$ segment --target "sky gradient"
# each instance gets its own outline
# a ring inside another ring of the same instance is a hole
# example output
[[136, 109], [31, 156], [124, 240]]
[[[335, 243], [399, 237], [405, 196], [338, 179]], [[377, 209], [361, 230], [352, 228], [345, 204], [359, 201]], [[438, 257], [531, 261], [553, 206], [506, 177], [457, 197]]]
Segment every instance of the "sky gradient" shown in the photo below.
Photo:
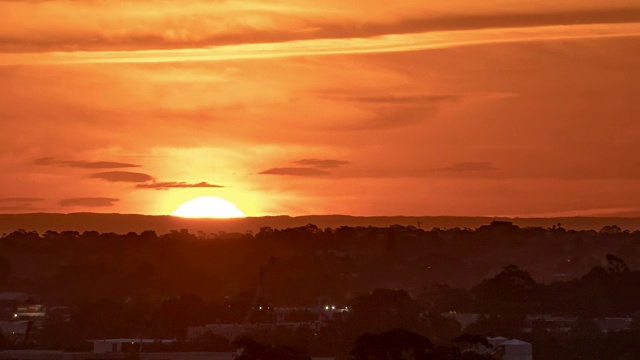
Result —
[[531, 216], [640, 215], [640, 66], [640, 5], [635, 1], [536, 1], [529, 4], [515, 1], [410, 1], [380, 2], [309, 1], [0, 0], [0, 119], [4, 129], [0, 133], [0, 213], [99, 212], [169, 214], [181, 204], [198, 196], [218, 196], [233, 202], [248, 216], [288, 214]]

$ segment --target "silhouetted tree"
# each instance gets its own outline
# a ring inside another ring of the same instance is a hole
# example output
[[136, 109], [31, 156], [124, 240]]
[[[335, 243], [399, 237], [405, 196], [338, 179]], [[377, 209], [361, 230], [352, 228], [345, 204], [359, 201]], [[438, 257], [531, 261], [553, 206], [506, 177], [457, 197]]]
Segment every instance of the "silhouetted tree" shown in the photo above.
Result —
[[361, 295], [353, 299], [350, 312], [346, 322], [351, 331], [358, 334], [366, 332], [382, 332], [390, 330], [394, 328], [405, 328], [413, 331], [424, 332], [426, 328], [426, 324], [420, 317], [420, 307], [405, 290], [375, 289], [372, 293]]
[[210, 332], [205, 332], [204, 334], [189, 341], [189, 346], [190, 350], [195, 351], [227, 352], [233, 350], [230, 341], [225, 337], [221, 335]]
[[236, 357], [237, 360], [310, 360], [311, 358], [303, 352], [297, 349], [281, 346], [276, 346], [266, 345], [249, 338], [243, 337], [233, 342], [233, 345], [243, 350], [240, 356]]
[[156, 313], [155, 317], [162, 336], [175, 337], [179, 339], [185, 339], [187, 334], [187, 328], [191, 325], [203, 325], [203, 315], [207, 312], [203, 300], [197, 295], [188, 294], [175, 298], [168, 299], [162, 302]]
[[629, 268], [623, 260], [616, 256], [611, 254], [607, 254], [606, 257], [607, 271], [610, 273], [627, 273], [631, 270]]
[[603, 227], [599, 232], [605, 234], [617, 234], [622, 233], [622, 229], [619, 226], [615, 225], [607, 225]]
[[0, 255], [0, 286], [6, 286], [8, 282], [9, 278], [11, 274], [11, 266], [5, 257], [4, 257]]
[[429, 350], [433, 348], [433, 344], [425, 336], [402, 329], [394, 329], [383, 333], [365, 333], [361, 335], [356, 339], [354, 347], [350, 354], [353, 360], [396, 360], [411, 359], [420, 360], [425, 359]]
[[485, 313], [510, 316], [515, 315], [523, 315], [528, 311], [535, 311], [536, 301], [539, 289], [538, 285], [528, 272], [520, 270], [516, 265], [508, 265], [498, 274], [493, 278], [484, 280], [478, 285], [471, 290], [471, 292], [477, 300], [478, 310]]

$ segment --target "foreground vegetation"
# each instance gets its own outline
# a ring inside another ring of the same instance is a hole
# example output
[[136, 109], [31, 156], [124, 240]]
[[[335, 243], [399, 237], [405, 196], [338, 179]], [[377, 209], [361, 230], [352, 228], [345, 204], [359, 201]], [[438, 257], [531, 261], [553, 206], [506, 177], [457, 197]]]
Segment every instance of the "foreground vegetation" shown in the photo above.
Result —
[[[249, 322], [271, 322], [275, 306], [312, 306], [329, 303], [351, 309], [319, 330], [311, 326], [251, 334], [255, 346], [266, 346], [275, 350], [292, 349], [289, 353], [359, 358], [357, 350], [366, 353], [362, 334], [383, 335], [401, 328], [410, 339], [423, 339], [423, 356], [456, 356], [454, 340], [465, 334], [517, 338], [533, 343], [535, 359], [623, 359], [640, 352], [635, 339], [640, 338], [637, 319], [630, 330], [603, 334], [592, 319], [607, 317], [638, 317], [640, 308], [640, 273], [638, 269], [640, 235], [611, 226], [598, 231], [568, 231], [559, 226], [548, 228], [521, 228], [500, 221], [477, 229], [424, 230], [414, 227], [320, 229], [314, 226], [279, 230], [264, 227], [258, 234], [193, 234], [177, 231], [158, 236], [152, 231], [122, 235], [92, 232], [47, 232], [43, 234], [21, 230], [0, 237], [0, 283], [4, 291], [27, 292], [50, 309], [65, 305], [64, 311], [50, 312], [41, 329], [35, 329], [29, 341], [11, 342], [8, 338], [1, 342], [4, 348], [24, 347], [86, 351], [89, 339], [122, 337], [175, 338], [179, 341], [155, 349], [178, 351], [230, 350], [235, 346], [226, 339], [211, 333], [186, 342], [187, 326], [211, 323], [242, 323], [252, 303], [257, 306]], [[569, 333], [550, 333], [538, 328], [526, 333], [522, 332], [527, 314], [548, 314], [579, 317]], [[479, 320], [465, 329], [447, 315], [453, 312], [483, 313]], [[8, 319], [13, 315], [6, 308], [3, 316]]]

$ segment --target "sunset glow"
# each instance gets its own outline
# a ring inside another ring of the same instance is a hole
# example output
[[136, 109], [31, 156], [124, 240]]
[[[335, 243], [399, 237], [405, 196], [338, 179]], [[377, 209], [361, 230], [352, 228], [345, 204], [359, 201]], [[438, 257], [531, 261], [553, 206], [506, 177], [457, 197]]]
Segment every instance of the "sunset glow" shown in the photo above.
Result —
[[214, 197], [199, 197], [180, 205], [176, 210], [172, 212], [172, 215], [181, 217], [192, 218], [232, 218], [245, 217], [245, 214], [232, 203], [220, 198]]
[[45, 1], [0, 1], [0, 13], [7, 14], [0, 23], [0, 155], [0, 213], [90, 212], [168, 215], [187, 200], [211, 195], [231, 200], [249, 216], [327, 214], [371, 215], [542, 216], [546, 214], [626, 216], [640, 215], [640, 159], [628, 155], [638, 153], [640, 73], [636, 58], [640, 50], [640, 6], [627, 0], [453, 1], [357, 2], [302, 0], [212, 2], [203, 0], [157, 1], [92, 0], [88, 1], [49, 0]]

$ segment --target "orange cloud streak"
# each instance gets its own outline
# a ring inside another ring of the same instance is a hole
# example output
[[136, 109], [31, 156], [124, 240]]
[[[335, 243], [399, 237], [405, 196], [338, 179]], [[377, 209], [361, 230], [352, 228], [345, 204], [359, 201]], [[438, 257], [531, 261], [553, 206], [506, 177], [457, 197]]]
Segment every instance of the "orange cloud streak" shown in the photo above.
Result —
[[287, 42], [232, 45], [195, 49], [94, 52], [58, 52], [43, 54], [9, 54], [0, 56], [0, 65], [33, 64], [127, 63], [146, 63], [237, 60], [318, 55], [362, 54], [415, 51], [497, 43], [626, 37], [640, 37], [640, 23], [616, 24], [564, 25], [515, 28], [490, 29], [428, 32], [409, 34], [396, 34], [362, 38], [300, 40]]

